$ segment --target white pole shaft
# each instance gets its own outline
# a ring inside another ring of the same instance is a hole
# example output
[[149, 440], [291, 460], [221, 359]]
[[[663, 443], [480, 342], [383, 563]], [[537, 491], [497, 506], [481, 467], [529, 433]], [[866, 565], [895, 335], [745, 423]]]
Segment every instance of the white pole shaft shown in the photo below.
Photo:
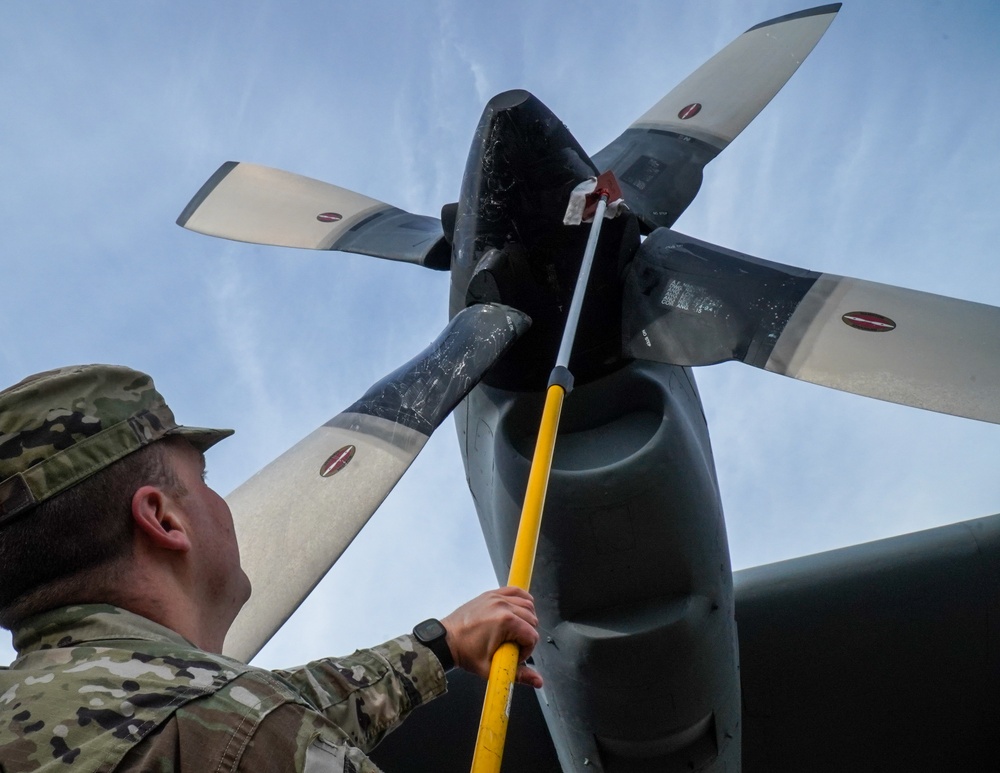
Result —
[[602, 195], [598, 202], [592, 225], [567, 318], [556, 362], [557, 367], [561, 366], [568, 369], [570, 357], [581, 312], [586, 289], [607, 204], [608, 199], [607, 195]]

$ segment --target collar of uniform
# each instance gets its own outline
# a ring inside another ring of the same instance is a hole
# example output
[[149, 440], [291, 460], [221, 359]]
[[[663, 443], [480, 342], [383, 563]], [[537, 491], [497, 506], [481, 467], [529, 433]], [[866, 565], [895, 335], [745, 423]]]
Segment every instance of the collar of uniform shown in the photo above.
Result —
[[173, 630], [124, 609], [106, 604], [90, 604], [64, 607], [48, 611], [24, 620], [12, 630], [14, 646], [20, 656], [39, 650], [77, 646], [88, 643], [113, 639], [173, 642], [189, 647], [194, 646]]

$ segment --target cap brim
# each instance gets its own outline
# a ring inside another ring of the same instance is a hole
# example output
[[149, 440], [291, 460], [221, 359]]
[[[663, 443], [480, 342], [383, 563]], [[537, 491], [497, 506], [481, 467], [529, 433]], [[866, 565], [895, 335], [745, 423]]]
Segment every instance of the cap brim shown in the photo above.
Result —
[[203, 453], [218, 442], [234, 434], [234, 429], [219, 429], [179, 426], [165, 433], [170, 436], [178, 436], [182, 437], [198, 450]]

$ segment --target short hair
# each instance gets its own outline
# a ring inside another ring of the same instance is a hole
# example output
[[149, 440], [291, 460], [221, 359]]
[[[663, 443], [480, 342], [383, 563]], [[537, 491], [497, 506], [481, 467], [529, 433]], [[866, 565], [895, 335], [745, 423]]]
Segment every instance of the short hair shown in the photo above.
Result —
[[181, 497], [186, 493], [167, 458], [169, 439], [148, 444], [65, 491], [38, 505], [28, 517], [20, 518], [0, 528], [0, 626], [9, 629], [25, 618], [60, 606], [83, 603], [114, 603], [116, 591], [132, 552], [134, 529], [131, 508], [133, 493], [143, 485], [155, 485]]

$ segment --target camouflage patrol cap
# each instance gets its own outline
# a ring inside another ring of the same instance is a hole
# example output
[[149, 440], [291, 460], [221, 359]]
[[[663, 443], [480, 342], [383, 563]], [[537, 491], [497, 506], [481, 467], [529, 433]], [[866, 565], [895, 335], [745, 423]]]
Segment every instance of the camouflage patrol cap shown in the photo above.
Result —
[[67, 367], [36, 374], [0, 392], [0, 527], [36, 506], [140, 448], [166, 436], [182, 436], [202, 452], [234, 431], [229, 429], [211, 429], [180, 426], [148, 375], [125, 367], [99, 364]]

